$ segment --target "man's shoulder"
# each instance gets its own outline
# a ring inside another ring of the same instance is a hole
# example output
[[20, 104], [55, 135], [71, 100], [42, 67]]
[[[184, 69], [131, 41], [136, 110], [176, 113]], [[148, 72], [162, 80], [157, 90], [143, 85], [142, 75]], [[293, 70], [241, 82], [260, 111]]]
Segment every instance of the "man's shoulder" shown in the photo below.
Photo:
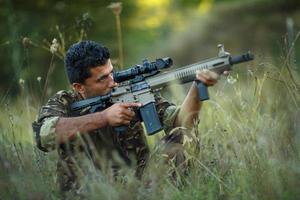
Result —
[[76, 101], [81, 100], [81, 98], [79, 94], [72, 90], [60, 90], [51, 97], [49, 99], [47, 104], [48, 104], [52, 102], [58, 102], [62, 103], [66, 105], [72, 103]]
[[61, 90], [57, 92], [51, 97], [54, 98], [70, 98], [74, 99], [79, 98], [79, 94], [72, 90]]
[[79, 100], [81, 98], [80, 95], [73, 91], [61, 90], [48, 99], [47, 103], [43, 106], [42, 107], [39, 113], [39, 118], [41, 118], [43, 119], [50, 116], [68, 116], [69, 112], [69, 108], [72, 103]]
[[[64, 116], [64, 117], [69, 116], [69, 105], [73, 102], [78, 98], [78, 95], [73, 91], [62, 90], [60, 91], [59, 91], [49, 98], [45, 105], [43, 105], [39, 111], [37, 119], [33, 124], [33, 128], [35, 132], [39, 134], [41, 127], [45, 121], [45, 119], [49, 120], [47, 122], [49, 126], [50, 127], [57, 122], [57, 117]], [[52, 119], [56, 118], [56, 120]]]

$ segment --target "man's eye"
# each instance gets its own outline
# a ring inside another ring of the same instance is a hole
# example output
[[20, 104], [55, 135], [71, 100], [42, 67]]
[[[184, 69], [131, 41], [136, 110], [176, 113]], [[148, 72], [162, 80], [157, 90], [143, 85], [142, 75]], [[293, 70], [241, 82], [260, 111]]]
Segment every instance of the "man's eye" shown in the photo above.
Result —
[[97, 81], [100, 82], [104, 82], [109, 79], [110, 76], [113, 76], [113, 72], [111, 72], [107, 75], [105, 75], [98, 79]]
[[105, 81], [108, 77], [109, 76], [104, 76], [99, 79], [97, 80], [100, 82]]

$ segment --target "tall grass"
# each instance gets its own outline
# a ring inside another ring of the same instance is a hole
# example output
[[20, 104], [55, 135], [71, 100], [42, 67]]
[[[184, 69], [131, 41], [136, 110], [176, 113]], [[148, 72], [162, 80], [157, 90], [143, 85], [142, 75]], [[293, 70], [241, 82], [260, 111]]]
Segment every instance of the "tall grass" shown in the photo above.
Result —
[[[220, 199], [297, 199], [300, 195], [300, 160], [299, 155], [300, 151], [299, 110], [299, 91], [289, 77], [287, 71], [271, 64], [255, 62], [247, 68], [231, 74], [231, 78], [223, 78], [216, 87], [210, 88], [211, 100], [204, 103], [200, 116], [201, 120], [195, 131], [185, 137], [185, 148], [189, 166], [187, 175], [181, 177], [181, 185], [177, 188], [168, 178], [168, 168], [160, 164], [159, 160], [151, 160], [145, 175], [145, 182], [151, 180], [148, 185], [135, 179], [132, 170], [128, 170], [123, 181], [112, 182], [99, 171], [92, 169], [90, 174], [83, 178], [85, 183], [84, 192], [90, 199]], [[36, 149], [33, 139], [31, 124], [37, 114], [40, 102], [33, 99], [31, 94], [25, 92], [15, 101], [6, 101], [2, 103], [2, 111], [0, 115], [0, 153], [0, 199], [59, 199], [59, 194], [55, 183], [56, 153], [45, 154]]]

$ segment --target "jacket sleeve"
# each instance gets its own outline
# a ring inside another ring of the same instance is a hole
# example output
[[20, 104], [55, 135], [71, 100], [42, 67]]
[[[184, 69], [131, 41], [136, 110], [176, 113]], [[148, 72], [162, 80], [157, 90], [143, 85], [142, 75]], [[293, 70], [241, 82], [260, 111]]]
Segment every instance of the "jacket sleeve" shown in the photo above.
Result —
[[47, 152], [55, 150], [57, 147], [57, 141], [55, 133], [55, 128], [58, 121], [60, 117], [69, 117], [69, 107], [71, 100], [70, 95], [65, 91], [60, 91], [50, 98], [46, 104], [41, 109], [38, 116], [36, 121], [32, 125], [34, 133], [37, 146], [40, 150]]
[[175, 104], [169, 102], [161, 96], [160, 95], [156, 95], [155, 97], [156, 101], [156, 107], [159, 118], [163, 126], [165, 133], [168, 134], [174, 127], [174, 122], [178, 113], [180, 109], [180, 106], [176, 106]]

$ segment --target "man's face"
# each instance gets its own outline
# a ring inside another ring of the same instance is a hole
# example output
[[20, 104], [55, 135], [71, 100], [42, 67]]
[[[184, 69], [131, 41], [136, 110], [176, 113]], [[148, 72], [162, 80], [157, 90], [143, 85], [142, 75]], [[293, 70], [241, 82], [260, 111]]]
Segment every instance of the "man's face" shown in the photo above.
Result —
[[110, 91], [118, 84], [114, 82], [112, 73], [113, 69], [110, 59], [108, 59], [107, 63], [104, 65], [95, 67], [90, 69], [91, 75], [90, 77], [85, 80], [84, 84], [80, 84], [80, 88], [79, 90], [73, 85], [77, 91], [79, 91], [84, 98], [89, 98], [101, 95], [104, 95], [110, 92]]

